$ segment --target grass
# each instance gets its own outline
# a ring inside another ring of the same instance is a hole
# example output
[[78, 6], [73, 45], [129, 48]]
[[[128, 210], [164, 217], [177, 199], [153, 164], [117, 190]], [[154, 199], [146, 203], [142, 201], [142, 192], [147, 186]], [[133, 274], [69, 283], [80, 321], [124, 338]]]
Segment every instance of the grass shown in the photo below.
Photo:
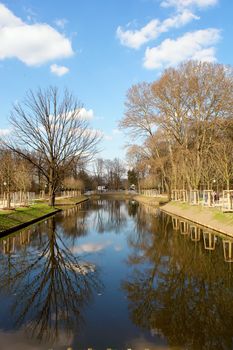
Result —
[[58, 198], [55, 203], [56, 207], [51, 207], [48, 205], [48, 201], [41, 200], [37, 200], [35, 204], [29, 207], [20, 207], [13, 210], [0, 210], [0, 234], [7, 230], [12, 229], [17, 230], [17, 227], [23, 224], [29, 224], [34, 220], [42, 218], [46, 215], [54, 213], [60, 209], [61, 210], [63, 205], [74, 207], [73, 206], [83, 201], [89, 197], [84, 196], [80, 196], [75, 198]]
[[[168, 206], [167, 205], [167, 209], [169, 212], [169, 207], [173, 213], [177, 215], [184, 215], [187, 219], [192, 220], [196, 220], [202, 221], [203, 225], [212, 223], [211, 224], [214, 228], [214, 225], [218, 223], [221, 224], [221, 228], [227, 230], [232, 226], [233, 228], [233, 213], [225, 213], [220, 210], [220, 208], [212, 207], [204, 207], [200, 205], [196, 206], [191, 205], [187, 203], [174, 202], [170, 202]], [[217, 227], [216, 230], [218, 230]]]
[[214, 215], [214, 219], [215, 219], [223, 223], [232, 224], [233, 224], [233, 213], [226, 213], [220, 212], [216, 212]]
[[84, 201], [84, 200], [88, 198], [87, 196], [82, 195], [77, 197], [60, 198], [56, 198], [56, 200], [55, 204], [59, 206], [60, 205], [72, 205], [77, 204]]
[[57, 210], [57, 208], [53, 208], [48, 206], [47, 204], [41, 203], [40, 204], [36, 204], [29, 207], [22, 207], [18, 208], [15, 210], [4, 210], [0, 211], [0, 232], [16, 227], [20, 225], [34, 220], [44, 216], [51, 213], [55, 213]]
[[[191, 210], [195, 213], [199, 213], [203, 211], [204, 210], [209, 209], [211, 208], [206, 208], [200, 205], [193, 205], [188, 203], [184, 203], [172, 201], [168, 203], [170, 204], [168, 205], [170, 205], [178, 207], [183, 210], [188, 210], [193, 209]], [[212, 207], [211, 210], [213, 209]]]
[[[60, 197], [56, 198], [55, 204], [56, 206], [69, 205], [74, 205], [79, 203], [82, 202], [88, 198], [87, 196], [81, 195], [82, 196], [74, 197], [66, 197], [68, 198]], [[39, 199], [35, 201], [38, 203], [48, 204], [48, 198], [47, 200], [43, 199]]]
[[148, 205], [157, 207], [161, 204], [167, 203], [168, 202], [168, 198], [164, 197], [150, 197], [142, 195], [135, 195], [134, 198], [135, 200], [143, 203]]

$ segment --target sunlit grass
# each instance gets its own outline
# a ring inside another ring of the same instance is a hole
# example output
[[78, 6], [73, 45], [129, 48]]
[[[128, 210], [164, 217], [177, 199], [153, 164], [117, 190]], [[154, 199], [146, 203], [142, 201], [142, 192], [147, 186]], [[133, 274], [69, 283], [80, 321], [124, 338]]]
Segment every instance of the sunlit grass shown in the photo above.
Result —
[[226, 213], [220, 212], [216, 212], [214, 215], [214, 219], [215, 219], [221, 222], [229, 224], [233, 224], [233, 213]]
[[211, 218], [222, 223], [228, 224], [233, 224], [233, 213], [226, 213], [222, 212], [220, 208], [212, 207], [205, 207], [201, 205], [192, 205], [188, 203], [182, 203], [173, 201], [169, 203], [169, 205], [173, 206], [185, 211], [189, 211], [189, 213], [196, 214], [208, 213], [211, 214]]
[[17, 208], [14, 210], [1, 210], [0, 213], [0, 232], [4, 231], [11, 228], [16, 227], [21, 224], [29, 222], [35, 219], [37, 219], [51, 213], [56, 212], [57, 209], [51, 207], [46, 204], [42, 203], [38, 204], [36, 204], [29, 207], [21, 207]]
[[76, 197], [70, 197], [66, 198], [60, 197], [61, 198], [56, 198], [55, 204], [57, 205], [68, 204], [68, 205], [71, 204], [76, 204], [85, 200], [86, 198], [87, 200], [87, 197], [83, 195]]

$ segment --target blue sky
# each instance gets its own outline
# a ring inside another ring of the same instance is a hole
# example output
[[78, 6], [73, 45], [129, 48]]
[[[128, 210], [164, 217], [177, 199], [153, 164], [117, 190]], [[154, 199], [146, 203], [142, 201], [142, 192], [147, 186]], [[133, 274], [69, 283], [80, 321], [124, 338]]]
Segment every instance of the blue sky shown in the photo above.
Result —
[[27, 90], [52, 85], [69, 88], [82, 101], [90, 119], [91, 125], [103, 132], [102, 153], [103, 158], [124, 157], [123, 147], [127, 139], [117, 128], [117, 121], [123, 116], [125, 95], [130, 85], [143, 81], [154, 81], [165, 67], [176, 65], [183, 60], [194, 59], [220, 62], [226, 64], [232, 64], [232, 47], [233, 27], [232, 23], [233, 7], [233, 0], [55, 0], [44, 1], [38, 0], [0, 0], [0, 134], [10, 127], [7, 120], [13, 102], [22, 100]]

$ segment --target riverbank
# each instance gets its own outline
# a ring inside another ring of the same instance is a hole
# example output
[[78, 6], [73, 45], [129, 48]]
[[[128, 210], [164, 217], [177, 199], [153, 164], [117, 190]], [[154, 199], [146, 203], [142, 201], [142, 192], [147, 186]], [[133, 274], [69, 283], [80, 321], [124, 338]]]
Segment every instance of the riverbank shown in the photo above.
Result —
[[14, 231], [18, 230], [52, 215], [61, 210], [61, 209], [55, 207], [53, 208], [43, 203], [35, 204], [29, 207], [20, 207], [13, 210], [0, 210], [0, 236], [5, 235]]
[[[56, 197], [55, 203], [55, 207], [65, 206], [76, 205], [85, 201], [89, 200], [89, 197], [84, 195], [80, 195], [82, 196], [74, 197]], [[38, 199], [40, 200], [36, 200], [36, 203], [41, 203], [48, 205], [49, 199]]]
[[70, 205], [76, 205], [85, 201], [89, 200], [89, 197], [85, 196], [86, 195], [82, 195], [78, 197], [66, 197], [68, 198], [60, 197], [56, 198], [55, 205], [56, 206], [60, 207]]
[[120, 192], [109, 192], [97, 193], [89, 195], [88, 197], [93, 200], [103, 199], [106, 200], [135, 200], [141, 203], [147, 204], [156, 207], [163, 204], [168, 202], [168, 198], [166, 196], [162, 197], [150, 197], [142, 195], [137, 194], [134, 192], [127, 191], [124, 191]]
[[218, 231], [223, 234], [228, 236], [233, 237], [233, 213], [224, 213], [219, 210], [220, 209], [192, 205], [184, 203], [170, 202], [161, 207], [160, 209], [168, 214], [178, 216], [191, 221], [195, 223], [213, 230]]
[[165, 197], [151, 197], [140, 195], [134, 195], [133, 199], [140, 203], [148, 205], [156, 208], [167, 203], [168, 203], [168, 197], [164, 196]]
[[96, 200], [100, 199], [109, 200], [122, 200], [133, 199], [135, 195], [135, 193], [133, 192], [127, 192], [124, 191], [120, 192], [105, 192], [92, 194], [88, 196], [91, 199]]
[[44, 201], [39, 201], [35, 204], [29, 207], [20, 207], [13, 210], [0, 210], [0, 236], [4, 236], [15, 231], [17, 231], [42, 220], [62, 210], [64, 206], [73, 206], [89, 199], [85, 196], [81, 196], [76, 198], [59, 198], [56, 200], [55, 207], [51, 207]]

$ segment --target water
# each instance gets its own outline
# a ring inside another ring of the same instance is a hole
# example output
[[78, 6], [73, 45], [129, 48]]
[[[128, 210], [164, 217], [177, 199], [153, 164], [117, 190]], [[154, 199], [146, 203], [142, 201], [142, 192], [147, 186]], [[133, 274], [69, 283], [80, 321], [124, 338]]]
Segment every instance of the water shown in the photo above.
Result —
[[231, 249], [233, 255], [233, 242], [205, 229], [186, 223], [131, 201], [95, 201], [84, 203], [19, 233], [0, 239], [0, 350], [18, 350], [67, 349], [69, 345], [74, 349], [108, 349], [149, 349], [153, 350], [180, 349], [233, 349], [233, 275]]

